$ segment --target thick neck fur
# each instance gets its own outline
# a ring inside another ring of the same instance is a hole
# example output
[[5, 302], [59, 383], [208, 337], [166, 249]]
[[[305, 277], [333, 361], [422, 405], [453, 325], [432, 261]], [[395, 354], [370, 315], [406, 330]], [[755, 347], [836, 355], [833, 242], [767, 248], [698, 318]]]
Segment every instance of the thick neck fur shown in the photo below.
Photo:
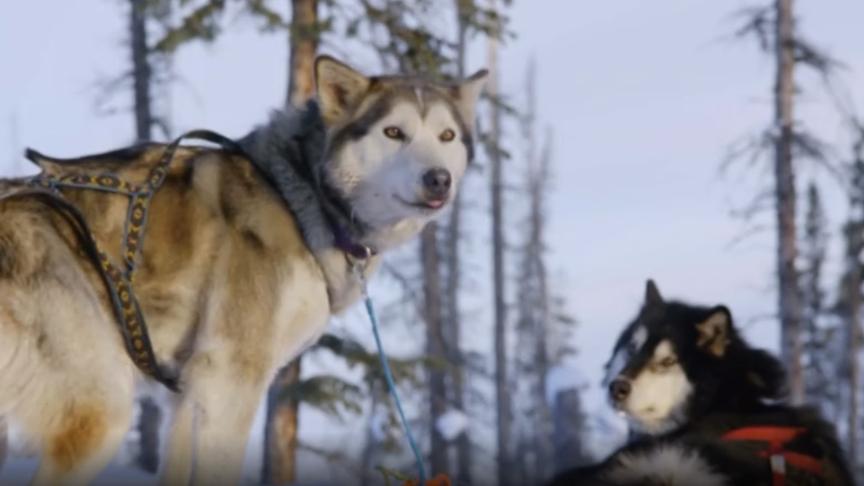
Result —
[[721, 358], [714, 358], [700, 353], [700, 359], [714, 362], [694, 363], [691, 372], [691, 381], [697, 384], [691, 408], [692, 418], [714, 413], [747, 413], [765, 408], [766, 404], [784, 400], [786, 396], [785, 375], [783, 368], [778, 360], [765, 351], [751, 348], [737, 336], [732, 336], [726, 355]]
[[[367, 234], [362, 222], [350, 221], [338, 205], [343, 204], [338, 197], [321, 184], [324, 163], [327, 159], [327, 134], [317, 103], [311, 100], [305, 109], [274, 112], [269, 123], [256, 129], [239, 142], [256, 166], [285, 202], [294, 215], [307, 245], [318, 261], [327, 280], [331, 311], [339, 312], [359, 298], [360, 289], [343, 252], [334, 246], [334, 224], [338, 225], [356, 241], [374, 240], [375, 234]], [[378, 257], [371, 257], [366, 269], [368, 274], [377, 266]]]
[[256, 129], [239, 142], [268, 182], [272, 184], [288, 205], [297, 219], [306, 242], [313, 251], [331, 246], [333, 241], [332, 229], [322, 223], [332, 216], [326, 213], [318, 185], [320, 178], [320, 167], [326, 155], [326, 133], [317, 105], [311, 101], [305, 110], [277, 111], [272, 114], [269, 123]]

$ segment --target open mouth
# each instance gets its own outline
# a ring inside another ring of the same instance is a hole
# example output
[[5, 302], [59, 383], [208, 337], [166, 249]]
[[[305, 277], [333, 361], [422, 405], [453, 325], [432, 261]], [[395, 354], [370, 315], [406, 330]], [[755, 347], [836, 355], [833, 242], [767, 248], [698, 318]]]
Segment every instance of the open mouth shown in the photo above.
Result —
[[417, 201], [411, 202], [406, 200], [402, 198], [397, 195], [393, 195], [394, 199], [407, 206], [418, 209], [425, 210], [429, 210], [434, 211], [442, 208], [447, 202], [446, 198], [442, 199], [430, 199], [423, 201]]

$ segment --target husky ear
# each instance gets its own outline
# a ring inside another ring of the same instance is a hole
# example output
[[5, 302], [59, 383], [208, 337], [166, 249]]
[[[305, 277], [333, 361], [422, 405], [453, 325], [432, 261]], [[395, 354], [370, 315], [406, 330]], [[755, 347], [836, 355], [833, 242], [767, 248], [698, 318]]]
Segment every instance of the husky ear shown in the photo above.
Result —
[[319, 56], [315, 63], [315, 78], [317, 94], [321, 109], [322, 116], [326, 126], [333, 126], [345, 119], [367, 91], [371, 83], [370, 79], [347, 65], [329, 56]]
[[696, 328], [698, 332], [697, 345], [703, 350], [716, 357], [721, 357], [725, 354], [730, 342], [731, 334], [731, 316], [729, 311], [726, 307], [720, 306], [713, 310], [706, 320], [696, 324]]
[[452, 94], [457, 107], [469, 130], [473, 130], [476, 111], [476, 106], [488, 78], [488, 71], [485, 69], [481, 69], [454, 87]]
[[650, 307], [651, 306], [662, 305], [664, 301], [656, 284], [653, 279], [649, 279], [646, 283], [645, 301], [645, 305]]

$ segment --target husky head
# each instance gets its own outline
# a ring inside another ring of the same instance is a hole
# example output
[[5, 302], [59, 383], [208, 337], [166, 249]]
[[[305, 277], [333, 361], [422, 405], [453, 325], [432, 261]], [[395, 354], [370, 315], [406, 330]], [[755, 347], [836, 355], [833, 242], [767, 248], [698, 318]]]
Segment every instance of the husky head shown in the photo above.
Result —
[[383, 249], [403, 241], [416, 233], [452, 200], [473, 153], [472, 131], [476, 104], [486, 77], [486, 71], [480, 71], [461, 83], [448, 85], [405, 76], [367, 77], [333, 58], [322, 56], [317, 59], [315, 69], [317, 94], [323, 120], [327, 130], [327, 155], [323, 177], [324, 181], [345, 203], [352, 213], [351, 217], [367, 229], [365, 243], [378, 249]]
[[606, 366], [607, 372], [604, 382], [608, 388], [609, 399], [613, 406], [627, 417], [634, 431], [653, 435], [667, 432], [693, 420], [709, 411], [721, 409], [731, 412], [764, 400], [780, 398], [784, 392], [784, 376], [780, 363], [766, 352], [748, 347], [735, 329], [729, 309], [724, 306], [706, 307], [691, 306], [677, 302], [665, 302], [654, 282], [649, 280], [646, 287], [645, 301], [639, 313], [621, 335]]

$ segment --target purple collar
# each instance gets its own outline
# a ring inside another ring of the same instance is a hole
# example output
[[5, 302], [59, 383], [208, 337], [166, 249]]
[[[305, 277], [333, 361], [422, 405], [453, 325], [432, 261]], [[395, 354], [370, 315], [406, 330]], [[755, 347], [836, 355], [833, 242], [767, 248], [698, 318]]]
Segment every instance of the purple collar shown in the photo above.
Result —
[[366, 260], [377, 254], [377, 251], [367, 246], [361, 244], [357, 242], [351, 237], [346, 229], [340, 225], [334, 223], [333, 227], [334, 239], [334, 244], [336, 247], [357, 260]]

